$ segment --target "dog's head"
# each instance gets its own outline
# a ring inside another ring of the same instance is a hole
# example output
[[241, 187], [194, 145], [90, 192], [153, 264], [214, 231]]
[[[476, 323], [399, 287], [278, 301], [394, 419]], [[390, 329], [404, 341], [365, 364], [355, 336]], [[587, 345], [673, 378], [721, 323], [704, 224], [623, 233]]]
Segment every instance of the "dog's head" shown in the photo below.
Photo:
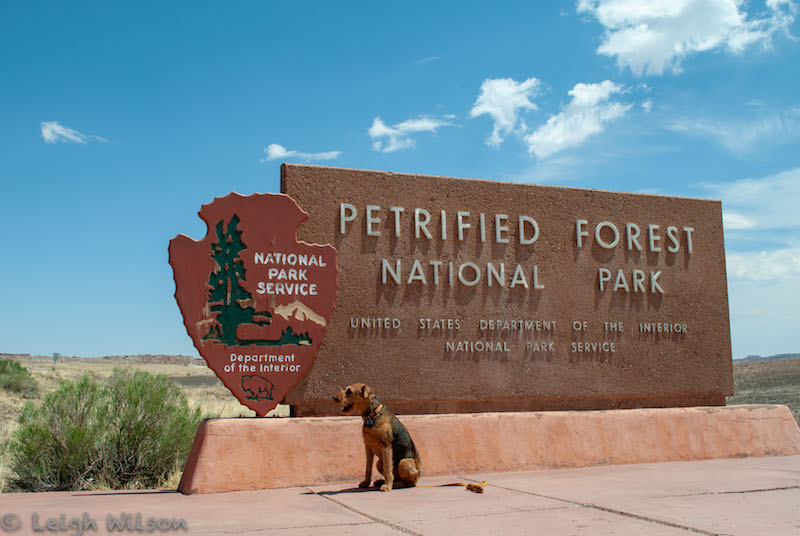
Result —
[[333, 397], [334, 401], [342, 406], [342, 413], [349, 416], [355, 412], [362, 414], [370, 410], [371, 399], [375, 397], [374, 391], [368, 386], [364, 384], [353, 384], [340, 391], [337, 395]]

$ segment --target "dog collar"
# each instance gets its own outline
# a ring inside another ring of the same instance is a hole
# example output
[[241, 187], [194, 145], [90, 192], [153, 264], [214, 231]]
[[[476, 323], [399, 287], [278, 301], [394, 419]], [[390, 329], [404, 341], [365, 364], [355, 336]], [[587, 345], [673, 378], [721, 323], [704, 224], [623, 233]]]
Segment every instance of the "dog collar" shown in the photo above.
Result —
[[374, 425], [374, 417], [383, 410], [383, 404], [379, 404], [379, 405], [375, 410], [375, 411], [368, 415], [366, 417], [364, 421], [364, 426], [370, 427]]

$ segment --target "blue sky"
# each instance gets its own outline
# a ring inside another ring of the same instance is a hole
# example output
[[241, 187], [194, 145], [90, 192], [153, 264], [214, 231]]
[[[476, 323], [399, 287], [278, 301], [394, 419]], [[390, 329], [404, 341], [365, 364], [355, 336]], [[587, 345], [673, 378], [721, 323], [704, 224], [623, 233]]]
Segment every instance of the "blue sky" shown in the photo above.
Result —
[[0, 182], [0, 210], [5, 226], [0, 277], [5, 283], [0, 319], [0, 351], [84, 356], [143, 353], [196, 354], [180, 321], [167, 254], [168, 241], [181, 232], [200, 239], [206, 228], [196, 215], [201, 205], [229, 192], [279, 191], [279, 165], [286, 161], [372, 169], [723, 199], [734, 357], [800, 351], [795, 336], [800, 320], [800, 28], [797, 1], [677, 0], [582, 0], [574, 2], [460, 2], [456, 10], [448, 3], [215, 2], [5, 2], [0, 7]]

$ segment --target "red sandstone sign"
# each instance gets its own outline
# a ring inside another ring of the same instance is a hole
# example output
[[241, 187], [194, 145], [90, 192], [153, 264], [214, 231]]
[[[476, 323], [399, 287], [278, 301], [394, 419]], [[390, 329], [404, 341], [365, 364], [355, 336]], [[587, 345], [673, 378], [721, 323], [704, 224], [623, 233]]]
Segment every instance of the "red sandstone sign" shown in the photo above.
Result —
[[256, 194], [246, 197], [233, 193], [203, 206], [199, 214], [209, 227], [206, 237], [198, 242], [181, 234], [170, 242], [169, 261], [173, 268], [176, 287], [175, 295], [188, 333], [201, 356], [239, 401], [262, 416], [275, 407], [311, 367], [330, 322], [337, 288], [336, 250], [330, 246], [298, 242], [296, 236], [297, 227], [308, 217], [290, 197], [280, 194]]
[[333, 244], [339, 252], [340, 279], [337, 302], [325, 343], [313, 368], [285, 398], [300, 415], [336, 413], [328, 401], [338, 387], [361, 381], [373, 386], [396, 412], [427, 413], [458, 411], [570, 409], [704, 405], [721, 405], [732, 391], [732, 371], [721, 206], [717, 201], [307, 166], [284, 165], [280, 188], [312, 214], [298, 236], [313, 242]]

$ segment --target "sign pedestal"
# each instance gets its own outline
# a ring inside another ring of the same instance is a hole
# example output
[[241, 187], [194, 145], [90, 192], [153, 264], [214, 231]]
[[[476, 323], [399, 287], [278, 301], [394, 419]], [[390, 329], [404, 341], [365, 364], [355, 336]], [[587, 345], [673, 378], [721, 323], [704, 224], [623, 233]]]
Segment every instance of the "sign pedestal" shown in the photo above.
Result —
[[[619, 410], [578, 412], [574, 411], [422, 415], [400, 416], [419, 449], [423, 468], [423, 484], [425, 476], [521, 471], [592, 466], [800, 454], [800, 430], [787, 406], [771, 405], [743, 405], [739, 406]], [[337, 483], [358, 483], [363, 477], [363, 445], [360, 432], [361, 419], [352, 417], [260, 419], [208, 419], [200, 425], [178, 489], [183, 494], [239, 491]]]

